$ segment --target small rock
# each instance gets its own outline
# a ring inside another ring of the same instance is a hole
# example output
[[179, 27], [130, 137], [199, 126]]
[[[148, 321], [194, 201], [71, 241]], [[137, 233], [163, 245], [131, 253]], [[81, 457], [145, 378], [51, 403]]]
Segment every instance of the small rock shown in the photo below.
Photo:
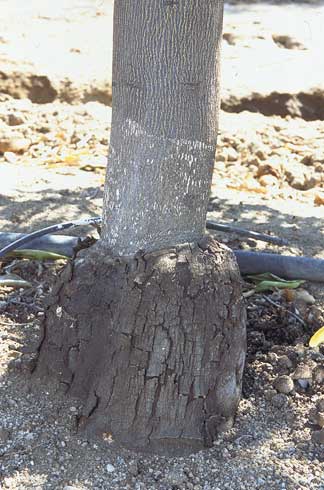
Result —
[[12, 163], [13, 164], [17, 162], [17, 157], [15, 153], [8, 151], [9, 152], [4, 152], [4, 158], [8, 163]]
[[8, 440], [10, 437], [10, 431], [8, 429], [2, 428], [0, 426], [0, 443], [5, 444]]
[[222, 38], [230, 45], [235, 45], [236, 43], [237, 36], [230, 32], [224, 32]]
[[321, 429], [321, 430], [313, 432], [311, 437], [313, 442], [319, 444], [324, 444], [324, 429]]
[[[290, 186], [298, 190], [307, 190], [311, 189], [317, 185], [317, 179], [313, 171], [313, 169], [305, 167], [301, 164], [297, 164], [296, 161], [292, 169], [286, 169], [285, 175]], [[308, 169], [305, 171], [304, 169]]]
[[315, 303], [315, 299], [307, 290], [303, 289], [300, 289], [295, 291], [295, 300], [297, 301], [301, 301], [307, 304], [311, 304], [311, 305]]
[[313, 154], [306, 154], [301, 160], [300, 162], [305, 165], [310, 166], [312, 166], [317, 159], [317, 158], [318, 157]]
[[172, 487], [177, 487], [183, 485], [183, 484], [186, 480], [186, 476], [181, 468], [172, 468], [168, 473], [162, 480], [163, 482]]
[[297, 382], [300, 387], [305, 390], [311, 385], [311, 380], [309, 379], [298, 379]]
[[276, 34], [272, 34], [272, 38], [275, 44], [280, 48], [288, 49], [292, 49], [305, 50], [306, 48], [304, 45], [297, 40], [288, 35]]
[[313, 381], [316, 383], [320, 384], [324, 383], [324, 367], [320, 366], [318, 366], [314, 369], [313, 374]]
[[278, 186], [279, 182], [277, 178], [275, 176], [271, 175], [265, 175], [261, 177], [260, 176], [259, 181], [260, 185], [264, 187], [273, 187]]
[[109, 473], [113, 473], [115, 471], [115, 467], [111, 464], [109, 462], [106, 466], [106, 471]]
[[312, 378], [312, 370], [309, 365], [303, 364], [299, 364], [293, 374], [291, 375], [294, 380], [301, 380], [299, 379], [311, 380]]
[[128, 469], [131, 475], [133, 476], [137, 476], [139, 474], [139, 470], [138, 463], [137, 461], [131, 461], [128, 466]]
[[257, 157], [261, 160], [266, 160], [267, 158], [266, 148], [265, 146], [262, 148], [257, 149], [255, 153], [256, 157]]
[[15, 126], [23, 124], [25, 122], [23, 118], [15, 114], [12, 113], [8, 115], [8, 121], [7, 121], [9, 126]]
[[276, 390], [271, 389], [264, 391], [264, 396], [267, 401], [271, 401], [273, 397], [277, 394]]
[[293, 367], [293, 363], [292, 362], [287, 355], [283, 355], [278, 358], [278, 363], [281, 368], [290, 369]]
[[21, 357], [19, 357], [15, 359], [11, 359], [8, 364], [8, 369], [13, 370], [21, 370], [22, 368], [22, 361]]
[[26, 151], [27, 151], [30, 146], [31, 142], [29, 139], [12, 136], [10, 137], [5, 136], [1, 137], [0, 135], [0, 153], [10, 152], [17, 153], [22, 153]]
[[319, 412], [315, 409], [316, 410], [311, 410], [310, 415], [310, 421], [322, 428], [324, 428], [324, 412]]
[[226, 152], [225, 152], [227, 157], [227, 161], [232, 162], [237, 161], [239, 156], [236, 150], [232, 147], [228, 147], [227, 149], [226, 147]]
[[39, 133], [46, 134], [50, 132], [50, 127], [48, 126], [43, 125], [43, 126], [38, 127], [37, 130]]
[[274, 382], [274, 386], [276, 390], [280, 393], [288, 394], [289, 393], [294, 389], [294, 383], [292, 379], [288, 376], [286, 375], [282, 375], [277, 378]]
[[282, 173], [282, 165], [281, 158], [275, 155], [268, 158], [267, 162], [259, 166], [257, 173], [258, 178], [262, 177], [266, 175], [271, 175], [277, 178], [278, 179], [281, 177]]
[[277, 408], [282, 408], [288, 405], [288, 396], [282, 393], [278, 393], [272, 397], [271, 402], [272, 405]]
[[318, 190], [314, 197], [314, 204], [319, 205], [324, 205], [324, 193], [319, 191]]
[[316, 404], [316, 408], [318, 412], [324, 412], [324, 398], [321, 398], [317, 400]]
[[5, 310], [6, 309], [8, 305], [7, 301], [0, 301], [0, 310], [1, 312]]

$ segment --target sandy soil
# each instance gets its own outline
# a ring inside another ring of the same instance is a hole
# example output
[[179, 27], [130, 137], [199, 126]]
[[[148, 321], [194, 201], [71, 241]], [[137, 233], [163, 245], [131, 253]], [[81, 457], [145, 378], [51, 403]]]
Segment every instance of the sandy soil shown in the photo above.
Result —
[[[45, 296], [63, 264], [11, 259], [2, 264], [3, 270], [14, 272], [32, 283], [26, 290], [0, 287], [0, 400], [0, 488], [18, 489], [152, 489], [237, 490], [245, 488], [279, 490], [324, 489], [324, 434], [320, 430], [323, 426], [324, 348], [307, 348], [310, 337], [324, 322], [324, 291], [321, 284], [308, 283], [302, 286], [312, 297], [276, 292], [251, 296], [248, 300], [248, 354], [243, 393], [235, 427], [209, 450], [179, 459], [138, 455], [119, 448], [110, 440], [89, 441], [75, 432], [78, 403], [51, 392], [51, 388], [33, 387], [28, 382], [41, 329]], [[266, 4], [232, 2], [226, 7], [223, 50], [223, 110], [220, 119], [220, 134], [208, 216], [220, 221], [282, 236], [289, 240], [289, 246], [280, 248], [226, 234], [215, 234], [230, 246], [323, 258], [324, 178], [324, 117], [323, 74], [320, 37], [324, 12], [323, 2]], [[78, 0], [50, 3], [0, 0], [0, 231], [31, 231], [46, 225], [101, 213], [103, 186], [110, 129], [110, 85], [112, 1], [82, 2]]]

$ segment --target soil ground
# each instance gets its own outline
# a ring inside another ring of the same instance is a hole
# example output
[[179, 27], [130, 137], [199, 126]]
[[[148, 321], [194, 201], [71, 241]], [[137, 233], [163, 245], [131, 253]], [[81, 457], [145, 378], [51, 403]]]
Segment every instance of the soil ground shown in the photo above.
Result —
[[[309, 349], [308, 342], [312, 334], [324, 324], [324, 284], [306, 283], [302, 288], [309, 293], [272, 292], [248, 297], [248, 352], [242, 399], [234, 429], [219, 439], [212, 449], [181, 458], [165, 458], [135, 454], [117, 447], [108, 435], [102, 440], [90, 441], [75, 433], [78, 404], [74, 401], [63, 400], [48, 387], [30, 387], [28, 382], [34, 359], [33, 353], [39, 339], [46, 295], [65, 261], [45, 262], [11, 259], [2, 263], [2, 271], [12, 271], [32, 284], [26, 289], [0, 288], [0, 488], [18, 489], [154, 489], [235, 490], [248, 488], [277, 490], [324, 489], [324, 435], [320, 430], [324, 423], [324, 347]], [[219, 221], [281, 236], [289, 240], [289, 246], [279, 247], [220, 233], [214, 235], [232, 247], [323, 258], [324, 178], [324, 91], [320, 35], [324, 10], [323, 2], [280, 2], [269, 4], [231, 2], [226, 6], [223, 49], [223, 109], [220, 115], [220, 133], [208, 216]], [[47, 225], [88, 216], [100, 215], [111, 117], [111, 85], [110, 78], [112, 5], [110, 1], [82, 3], [78, 0], [50, 3], [0, 0], [0, 231], [29, 232]], [[85, 234], [89, 229], [79, 229], [78, 234]]]

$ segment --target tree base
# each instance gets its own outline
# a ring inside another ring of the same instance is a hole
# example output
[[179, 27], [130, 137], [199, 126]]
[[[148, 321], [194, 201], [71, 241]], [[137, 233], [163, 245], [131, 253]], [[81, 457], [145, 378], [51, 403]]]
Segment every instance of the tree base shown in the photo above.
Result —
[[129, 448], [155, 451], [166, 454], [184, 451], [193, 451], [212, 444], [218, 433], [231, 427], [240, 398], [242, 375], [246, 350], [245, 309], [242, 301], [239, 271], [233, 254], [229, 249], [206, 237], [200, 243], [193, 246], [188, 244], [171, 249], [148, 253], [139, 253], [133, 257], [111, 257], [100, 243], [79, 253], [76, 259], [63, 270], [52, 293], [44, 323], [44, 333], [35, 374], [46, 379], [55, 379], [71, 395], [78, 398], [83, 406], [78, 426], [89, 435], [110, 434], [113, 439]]

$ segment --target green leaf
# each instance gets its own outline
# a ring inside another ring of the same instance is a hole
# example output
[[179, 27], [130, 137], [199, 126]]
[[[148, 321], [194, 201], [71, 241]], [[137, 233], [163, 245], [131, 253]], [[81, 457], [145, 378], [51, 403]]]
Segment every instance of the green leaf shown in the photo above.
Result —
[[271, 273], [263, 273], [261, 274], [249, 275], [246, 277], [256, 284], [254, 291], [256, 292], [260, 292], [275, 289], [295, 289], [305, 282], [304, 280], [286, 280], [279, 277]]
[[263, 281], [277, 281], [285, 283], [289, 283], [292, 281], [290, 280], [286, 280], [275, 275], [271, 273], [267, 272], [268, 273], [264, 273], [252, 275], [248, 275], [247, 278], [256, 283]]
[[20, 258], [24, 258], [34, 260], [67, 260], [70, 258], [69, 257], [47, 251], [39, 250], [24, 249], [21, 249], [10, 252], [7, 256], [11, 257]]
[[267, 280], [263, 280], [256, 285], [255, 290], [256, 292], [260, 292], [273, 289], [295, 289], [305, 282], [304, 280], [293, 280], [289, 281], [281, 280], [271, 280], [273, 281]]
[[0, 275], [0, 286], [7, 286], [21, 288], [27, 287], [31, 287], [33, 285], [29, 282], [24, 280], [19, 276], [15, 274], [9, 274], [9, 273], [4, 275]]

